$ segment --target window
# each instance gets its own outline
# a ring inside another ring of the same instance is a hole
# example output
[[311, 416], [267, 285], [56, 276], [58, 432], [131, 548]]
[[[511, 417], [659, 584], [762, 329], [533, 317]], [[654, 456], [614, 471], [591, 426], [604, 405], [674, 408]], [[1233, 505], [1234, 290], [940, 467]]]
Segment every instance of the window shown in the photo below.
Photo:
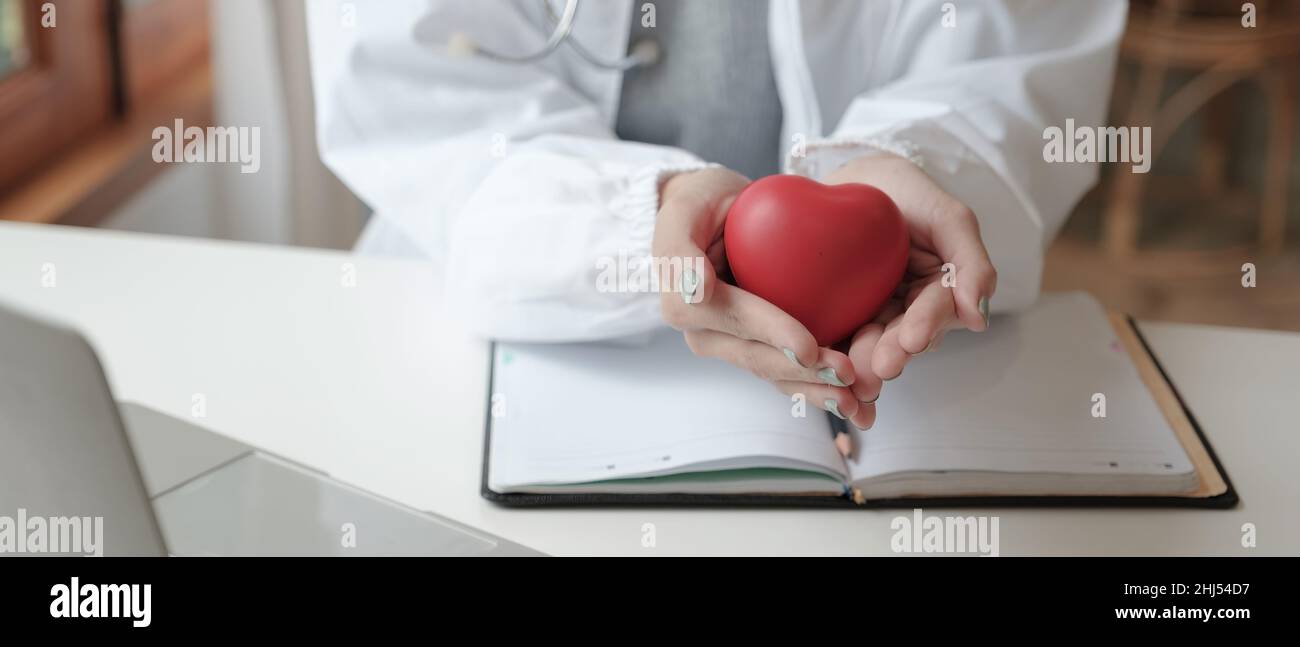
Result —
[[0, 80], [25, 67], [30, 58], [30, 51], [27, 39], [27, 23], [23, 20], [25, 8], [23, 4], [16, 0], [0, 0]]
[[121, 35], [123, 65], [125, 72], [125, 98], [129, 105], [137, 106], [149, 102], [151, 98], [191, 70], [206, 63], [209, 44], [209, 23], [206, 2], [199, 0], [123, 0]]
[[179, 118], [200, 127], [211, 122], [211, 91], [207, 0], [0, 0], [0, 218], [90, 225], [160, 170], [158, 165], [141, 163], [148, 157], [153, 126]]
[[3, 77], [0, 81], [0, 192], [26, 179], [89, 132], [106, 122], [112, 113], [112, 70], [109, 56], [108, 3], [101, 0], [79, 0], [71, 2], [40, 2], [33, 0], [0, 0], [0, 15], [4, 16], [0, 31], [3, 35]]

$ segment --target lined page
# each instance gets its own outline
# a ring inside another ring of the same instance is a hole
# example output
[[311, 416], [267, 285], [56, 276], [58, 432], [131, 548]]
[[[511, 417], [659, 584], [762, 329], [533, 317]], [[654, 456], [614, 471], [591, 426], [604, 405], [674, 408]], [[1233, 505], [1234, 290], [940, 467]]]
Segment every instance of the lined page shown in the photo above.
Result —
[[710, 470], [764, 467], [816, 470], [843, 482], [847, 478], [844, 462], [834, 448], [828, 421], [821, 409], [808, 404], [804, 417], [793, 416], [791, 399], [766, 382], [721, 361], [694, 357], [678, 332], [665, 330], [641, 345], [581, 344], [499, 344], [495, 356], [489, 485], [501, 493], [529, 485], [576, 483]]
[[[950, 332], [939, 350], [914, 357], [901, 377], [886, 384], [879, 401], [877, 423], [870, 431], [854, 433], [858, 450], [849, 465], [853, 481], [899, 472], [958, 470], [1100, 475], [1110, 474], [1116, 477], [1187, 474], [1193, 471], [1191, 463], [1118, 340], [1100, 305], [1085, 293], [1045, 294], [1037, 305], [1020, 315], [995, 319], [988, 333]], [[1105, 397], [1105, 417], [1093, 417], [1095, 395]]]

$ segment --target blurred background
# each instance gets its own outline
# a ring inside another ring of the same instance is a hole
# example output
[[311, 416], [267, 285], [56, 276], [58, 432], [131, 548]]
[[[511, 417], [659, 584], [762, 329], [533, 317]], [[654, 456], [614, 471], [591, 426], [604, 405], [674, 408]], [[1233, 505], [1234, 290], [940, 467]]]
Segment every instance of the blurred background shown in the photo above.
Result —
[[[0, 219], [343, 249], [352, 247], [368, 211], [319, 162], [315, 141], [303, 0], [0, 0]], [[1300, 77], [1300, 3], [1292, 0], [1133, 0], [1112, 96], [1111, 125], [1152, 125], [1156, 159], [1149, 174], [1134, 174], [1123, 164], [1103, 165], [1103, 181], [1083, 200], [1048, 253], [1044, 288], [1089, 290], [1110, 307], [1147, 319], [1300, 331], [1300, 148], [1295, 147]], [[152, 130], [180, 118], [189, 126], [260, 126], [262, 163], [259, 173], [243, 174], [235, 164], [154, 164]], [[1256, 288], [1241, 286], [1245, 263], [1255, 265]], [[1243, 25], [1243, 3], [1254, 6], [1254, 27]]]
[[[367, 210], [319, 163], [315, 142], [304, 6], [300, 0], [0, 0], [0, 218], [283, 244], [349, 248], [360, 231]], [[153, 128], [172, 125], [179, 117], [187, 127], [217, 125], [261, 127], [261, 170], [245, 175], [236, 164], [157, 164], [152, 161]]]

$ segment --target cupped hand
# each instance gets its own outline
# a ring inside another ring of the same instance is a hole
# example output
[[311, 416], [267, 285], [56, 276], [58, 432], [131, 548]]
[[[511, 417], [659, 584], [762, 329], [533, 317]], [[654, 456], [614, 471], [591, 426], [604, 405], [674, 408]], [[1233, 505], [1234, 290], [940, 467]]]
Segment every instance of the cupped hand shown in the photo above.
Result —
[[832, 184], [850, 182], [868, 183], [884, 191], [897, 205], [908, 227], [911, 243], [906, 273], [897, 293], [875, 320], [861, 328], [852, 338], [848, 355], [856, 371], [852, 392], [874, 414], [874, 406], [884, 382], [900, 376], [910, 358], [938, 347], [946, 331], [958, 327], [980, 332], [988, 329], [989, 303], [997, 286], [997, 276], [981, 238], [978, 222], [970, 208], [944, 191], [915, 164], [896, 155], [880, 154], [859, 158], [834, 171], [825, 181]]
[[795, 319], [767, 301], [719, 278], [727, 272], [723, 233], [726, 213], [735, 197], [750, 183], [744, 176], [720, 167], [674, 175], [662, 188], [652, 248], [656, 268], [660, 269], [661, 301], [662, 315], [667, 323], [684, 334], [687, 344], [697, 356], [721, 359], [770, 382], [787, 395], [801, 394], [811, 403], [849, 420], [861, 429], [874, 423], [874, 408], [863, 406], [851, 389], [857, 374], [846, 353], [819, 347], [813, 335]]

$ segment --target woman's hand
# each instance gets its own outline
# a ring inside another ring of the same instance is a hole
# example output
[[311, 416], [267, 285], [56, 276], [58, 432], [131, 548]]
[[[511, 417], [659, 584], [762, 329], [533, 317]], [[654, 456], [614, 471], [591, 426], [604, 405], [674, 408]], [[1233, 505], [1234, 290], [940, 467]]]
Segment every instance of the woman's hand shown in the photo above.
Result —
[[874, 423], [874, 407], [863, 407], [850, 389], [856, 373], [846, 354], [818, 346], [814, 337], [800, 322], [767, 301], [718, 278], [727, 271], [722, 234], [726, 213], [735, 197], [749, 184], [748, 178], [726, 169], [712, 168], [673, 176], [662, 189], [652, 249], [657, 268], [682, 268], [675, 276], [661, 276], [661, 296], [662, 316], [673, 328], [682, 331], [690, 348], [697, 356], [719, 358], [771, 382], [788, 395], [802, 394], [808, 401], [854, 423], [861, 429]]
[[907, 270], [899, 290], [875, 321], [861, 328], [851, 340], [849, 355], [857, 372], [852, 389], [858, 401], [874, 404], [885, 381], [899, 377], [910, 358], [937, 347], [948, 329], [963, 327], [976, 332], [988, 329], [989, 303], [997, 285], [997, 275], [982, 241], [977, 220], [971, 209], [944, 191], [913, 163], [895, 155], [881, 154], [859, 158], [834, 171], [826, 180], [832, 184], [850, 182], [866, 183], [881, 189], [897, 204], [908, 227], [911, 245]]

